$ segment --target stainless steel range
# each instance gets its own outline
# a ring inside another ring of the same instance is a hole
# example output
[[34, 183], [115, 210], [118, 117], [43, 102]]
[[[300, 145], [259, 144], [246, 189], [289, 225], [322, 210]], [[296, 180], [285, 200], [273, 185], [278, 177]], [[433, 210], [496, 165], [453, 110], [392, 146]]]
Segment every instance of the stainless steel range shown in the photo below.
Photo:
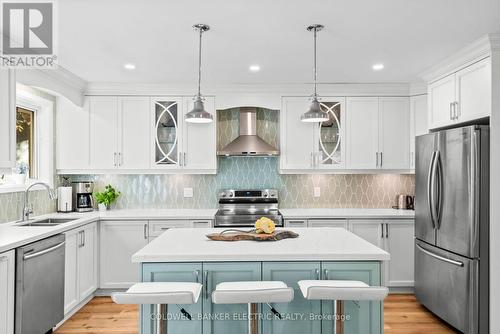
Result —
[[215, 227], [253, 227], [256, 220], [262, 217], [267, 217], [273, 220], [277, 226], [283, 226], [283, 218], [278, 209], [278, 191], [274, 189], [248, 190], [238, 190], [231, 189], [223, 190], [219, 195], [219, 209], [215, 216]]

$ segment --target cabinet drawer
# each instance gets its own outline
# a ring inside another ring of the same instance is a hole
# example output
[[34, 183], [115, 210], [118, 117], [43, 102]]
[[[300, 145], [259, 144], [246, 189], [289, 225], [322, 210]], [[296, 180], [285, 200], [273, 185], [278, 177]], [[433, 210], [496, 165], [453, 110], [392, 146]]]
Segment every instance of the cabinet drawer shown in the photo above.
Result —
[[308, 226], [311, 227], [339, 227], [347, 229], [348, 227], [347, 220], [345, 219], [314, 219], [312, 220], [308, 220]]
[[158, 221], [150, 221], [149, 224], [149, 237], [156, 237], [163, 233], [165, 231], [171, 228], [186, 228], [190, 227], [190, 222], [187, 220], [162, 220]]
[[213, 227], [213, 221], [211, 220], [194, 220], [190, 221], [190, 226], [194, 228], [209, 228]]
[[307, 227], [307, 220], [295, 219], [291, 219], [289, 220], [285, 220], [285, 227]]

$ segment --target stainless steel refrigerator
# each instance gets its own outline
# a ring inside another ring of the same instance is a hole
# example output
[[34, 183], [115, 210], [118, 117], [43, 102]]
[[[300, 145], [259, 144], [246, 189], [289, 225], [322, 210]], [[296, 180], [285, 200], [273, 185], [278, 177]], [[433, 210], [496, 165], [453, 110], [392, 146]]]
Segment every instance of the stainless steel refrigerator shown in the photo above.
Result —
[[477, 333], [481, 334], [489, 332], [489, 269], [489, 126], [468, 126], [427, 134], [416, 138], [416, 176], [415, 235], [415, 293], [418, 300], [431, 311], [462, 333]]

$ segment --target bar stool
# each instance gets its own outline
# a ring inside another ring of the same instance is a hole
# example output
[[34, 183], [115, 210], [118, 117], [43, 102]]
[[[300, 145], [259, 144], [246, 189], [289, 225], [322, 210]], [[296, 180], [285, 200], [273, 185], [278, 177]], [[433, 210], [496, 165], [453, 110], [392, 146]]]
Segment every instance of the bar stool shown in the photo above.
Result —
[[[116, 292], [112, 294], [112, 300], [118, 304], [152, 304], [156, 305], [155, 330], [156, 334], [162, 334], [167, 333], [167, 321], [165, 317], [168, 311], [168, 304], [192, 304], [197, 303], [200, 293], [202, 285], [198, 283], [182, 282], [145, 282], [135, 284], [125, 292]], [[181, 313], [190, 318], [189, 314], [182, 308]]]
[[[281, 281], [240, 281], [238, 282], [224, 282], [217, 284], [216, 288], [212, 293], [212, 302], [216, 304], [248, 304], [248, 334], [257, 334], [259, 325], [257, 316], [258, 308], [258, 303], [287, 303], [293, 300], [294, 290]], [[273, 313], [279, 316], [278, 312], [270, 306]]]
[[342, 317], [344, 312], [344, 301], [348, 300], [362, 301], [360, 300], [375, 301], [382, 301], [388, 294], [388, 288], [379, 286], [372, 287], [361, 281], [339, 280], [302, 280], [297, 283], [304, 297], [309, 300], [331, 300], [336, 301], [336, 311], [337, 315], [335, 328], [337, 334], [344, 334], [344, 326]]

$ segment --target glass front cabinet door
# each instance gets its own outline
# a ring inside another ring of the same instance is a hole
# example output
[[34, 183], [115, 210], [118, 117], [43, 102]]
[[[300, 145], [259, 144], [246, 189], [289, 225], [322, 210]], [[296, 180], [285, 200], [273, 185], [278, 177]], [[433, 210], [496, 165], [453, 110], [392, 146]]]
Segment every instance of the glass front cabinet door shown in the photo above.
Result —
[[345, 141], [344, 137], [345, 115], [345, 98], [340, 98], [325, 97], [320, 100], [320, 105], [323, 111], [328, 114], [329, 120], [321, 123], [319, 123], [315, 141], [317, 146], [316, 148], [315, 161], [316, 168], [323, 169], [330, 169], [345, 168]]
[[164, 97], [166, 98], [152, 98], [151, 102], [152, 106], [154, 123], [154, 128], [152, 132], [154, 136], [153, 167], [158, 168], [176, 168], [181, 166], [180, 158], [181, 154], [180, 150], [181, 144], [181, 136], [183, 117], [183, 102], [182, 98]]

